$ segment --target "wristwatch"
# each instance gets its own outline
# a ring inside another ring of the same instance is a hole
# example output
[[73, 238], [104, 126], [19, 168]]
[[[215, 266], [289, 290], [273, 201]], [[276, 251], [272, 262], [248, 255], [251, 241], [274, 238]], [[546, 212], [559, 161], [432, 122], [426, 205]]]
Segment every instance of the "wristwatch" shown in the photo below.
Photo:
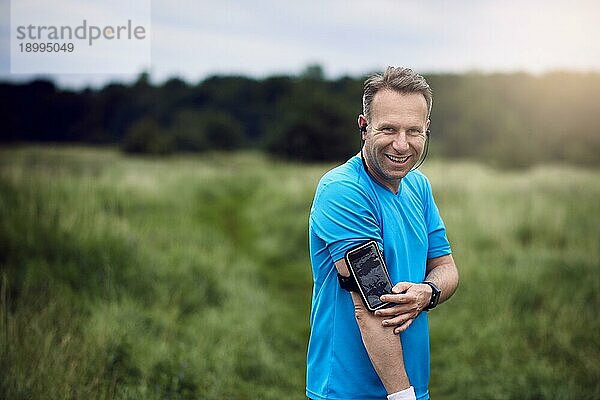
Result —
[[440, 299], [441, 291], [433, 282], [428, 281], [424, 281], [423, 283], [429, 285], [432, 289], [432, 291], [431, 298], [428, 305], [422, 310], [427, 311], [428, 311], [434, 308], [438, 305], [439, 299]]

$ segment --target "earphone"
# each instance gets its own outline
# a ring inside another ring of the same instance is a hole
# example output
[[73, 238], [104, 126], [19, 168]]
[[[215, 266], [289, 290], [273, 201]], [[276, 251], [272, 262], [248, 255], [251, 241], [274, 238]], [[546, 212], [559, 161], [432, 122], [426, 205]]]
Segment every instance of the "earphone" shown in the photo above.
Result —
[[422, 156], [420, 160], [411, 170], [415, 170], [421, 166], [425, 160], [428, 154], [428, 152], [430, 137], [431, 132], [429, 128], [426, 131], [426, 137], [425, 148]]

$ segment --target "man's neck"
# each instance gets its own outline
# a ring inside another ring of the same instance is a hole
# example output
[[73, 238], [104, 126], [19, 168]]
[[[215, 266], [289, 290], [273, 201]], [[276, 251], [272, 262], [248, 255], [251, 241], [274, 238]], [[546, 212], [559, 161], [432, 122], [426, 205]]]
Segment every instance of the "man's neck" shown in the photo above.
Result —
[[390, 182], [380, 177], [371, 166], [368, 160], [364, 156], [362, 148], [358, 155], [362, 161], [366, 171], [370, 176], [383, 186], [389, 189], [393, 194], [397, 194], [400, 186], [401, 179], [395, 180], [397, 181]]

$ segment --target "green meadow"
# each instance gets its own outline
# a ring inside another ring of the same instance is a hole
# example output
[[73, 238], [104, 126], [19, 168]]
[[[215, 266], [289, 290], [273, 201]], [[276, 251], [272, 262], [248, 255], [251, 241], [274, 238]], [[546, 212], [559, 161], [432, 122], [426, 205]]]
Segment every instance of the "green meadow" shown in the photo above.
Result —
[[[126, 156], [116, 150], [79, 147], [28, 147], [0, 149], [0, 399], [303, 399], [312, 282], [307, 250], [307, 220], [314, 189], [321, 175], [332, 166], [285, 163], [251, 152], [158, 158]], [[433, 399], [600, 399], [600, 172], [556, 164], [524, 170], [498, 170], [474, 163], [432, 159], [421, 168], [430, 179], [447, 228], [461, 276], [460, 288], [451, 300], [430, 313], [432, 357], [431, 393]]]

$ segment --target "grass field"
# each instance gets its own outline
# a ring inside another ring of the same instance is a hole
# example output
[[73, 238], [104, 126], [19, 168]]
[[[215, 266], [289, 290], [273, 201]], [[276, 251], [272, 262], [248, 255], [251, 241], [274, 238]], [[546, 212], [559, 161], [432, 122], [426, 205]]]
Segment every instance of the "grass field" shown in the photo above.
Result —
[[[331, 165], [306, 166], [273, 161], [254, 153], [156, 159], [126, 157], [115, 151], [86, 148], [23, 147], [0, 150], [0, 399], [303, 399], [305, 361], [312, 282], [307, 252], [307, 216], [316, 182]], [[459, 290], [451, 300], [430, 314], [432, 353], [431, 393], [434, 399], [600, 399], [600, 172], [556, 165], [521, 171], [496, 171], [477, 164], [431, 161], [422, 168], [431, 180], [462, 276]]]

